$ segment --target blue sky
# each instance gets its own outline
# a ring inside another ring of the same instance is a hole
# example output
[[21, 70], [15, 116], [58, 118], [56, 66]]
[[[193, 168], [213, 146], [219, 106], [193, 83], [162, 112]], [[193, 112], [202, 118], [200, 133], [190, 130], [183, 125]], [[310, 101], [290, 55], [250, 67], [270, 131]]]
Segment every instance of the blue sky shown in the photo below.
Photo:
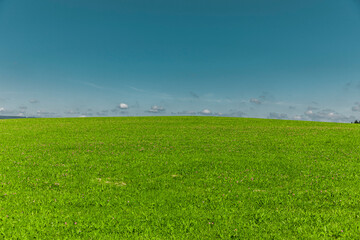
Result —
[[0, 0], [0, 115], [16, 115], [46, 117], [111, 116], [183, 115], [206, 115], [289, 119], [344, 122], [350, 122], [360, 117], [360, 0], [193, 0], [189, 1], [161, 0], [48, 0], [38, 1], [16, 0]]

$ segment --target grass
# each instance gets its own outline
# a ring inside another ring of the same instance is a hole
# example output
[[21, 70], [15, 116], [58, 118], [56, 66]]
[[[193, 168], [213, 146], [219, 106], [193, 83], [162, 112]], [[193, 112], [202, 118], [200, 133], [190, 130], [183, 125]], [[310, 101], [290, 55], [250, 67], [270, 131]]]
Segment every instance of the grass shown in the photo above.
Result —
[[9, 239], [136, 239], [302, 239], [334, 238], [360, 239], [360, 153], [360, 127], [355, 124], [346, 124], [235, 118], [199, 117], [134, 117], [126, 118], [29, 119], [9, 120], [0, 120], [0, 238]]

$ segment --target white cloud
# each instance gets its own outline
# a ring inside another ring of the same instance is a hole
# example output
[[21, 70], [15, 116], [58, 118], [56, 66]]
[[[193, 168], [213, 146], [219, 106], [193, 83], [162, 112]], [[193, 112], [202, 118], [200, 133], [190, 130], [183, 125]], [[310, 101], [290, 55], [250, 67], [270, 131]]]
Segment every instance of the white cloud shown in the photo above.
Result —
[[210, 115], [213, 113], [208, 109], [203, 109], [200, 113], [200, 114], [205, 115]]
[[351, 122], [354, 118], [353, 116], [349, 116], [349, 117], [346, 116], [336, 112], [336, 111], [329, 109], [323, 109], [318, 111], [308, 110], [303, 114], [305, 115], [304, 118], [306, 120], [318, 121], [331, 122]]
[[201, 111], [197, 113], [201, 115], [214, 116], [221, 116], [224, 114], [217, 112], [212, 112], [212, 111], [208, 109], [204, 109]]
[[155, 105], [154, 105], [149, 109], [151, 110], [146, 111], [152, 113], [157, 113], [164, 112], [165, 110], [163, 107]]
[[120, 103], [119, 108], [122, 109], [128, 109], [128, 105], [124, 103]]
[[22, 111], [17, 111], [5, 109], [6, 108], [2, 107], [0, 109], [0, 113], [3, 114], [13, 114], [11, 115], [16, 114], [14, 115], [19, 114], [24, 112]]
[[257, 104], [261, 104], [262, 103], [259, 99], [255, 98], [251, 98], [250, 101], [252, 103]]
[[3, 108], [5, 107], [0, 107], [0, 114], [15, 116], [25, 116], [26, 111], [24, 110], [10, 110]]
[[313, 112], [312, 110], [307, 110], [305, 113], [305, 115], [310, 116], [314, 113]]

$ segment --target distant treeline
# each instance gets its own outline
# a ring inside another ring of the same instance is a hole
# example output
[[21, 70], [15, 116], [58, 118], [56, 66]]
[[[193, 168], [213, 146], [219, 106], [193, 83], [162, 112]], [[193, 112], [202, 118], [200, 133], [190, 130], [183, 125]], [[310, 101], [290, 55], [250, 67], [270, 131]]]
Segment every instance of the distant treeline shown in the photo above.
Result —
[[350, 122], [356, 124], [360, 124], [360, 121], [356, 120], [354, 122]]
[[28, 117], [16, 116], [0, 116], [0, 119], [17, 119], [22, 118], [26, 118]]

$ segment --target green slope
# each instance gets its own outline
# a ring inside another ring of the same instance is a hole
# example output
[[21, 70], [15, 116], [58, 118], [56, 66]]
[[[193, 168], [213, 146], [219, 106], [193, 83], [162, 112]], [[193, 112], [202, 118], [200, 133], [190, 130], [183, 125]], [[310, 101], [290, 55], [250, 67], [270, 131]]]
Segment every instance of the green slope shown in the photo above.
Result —
[[28, 239], [36, 237], [40, 239], [248, 239], [360, 238], [360, 178], [360, 125], [348, 124], [236, 118], [202, 117], [134, 117], [126, 118], [29, 119], [0, 120], [0, 238], [17, 239]]

